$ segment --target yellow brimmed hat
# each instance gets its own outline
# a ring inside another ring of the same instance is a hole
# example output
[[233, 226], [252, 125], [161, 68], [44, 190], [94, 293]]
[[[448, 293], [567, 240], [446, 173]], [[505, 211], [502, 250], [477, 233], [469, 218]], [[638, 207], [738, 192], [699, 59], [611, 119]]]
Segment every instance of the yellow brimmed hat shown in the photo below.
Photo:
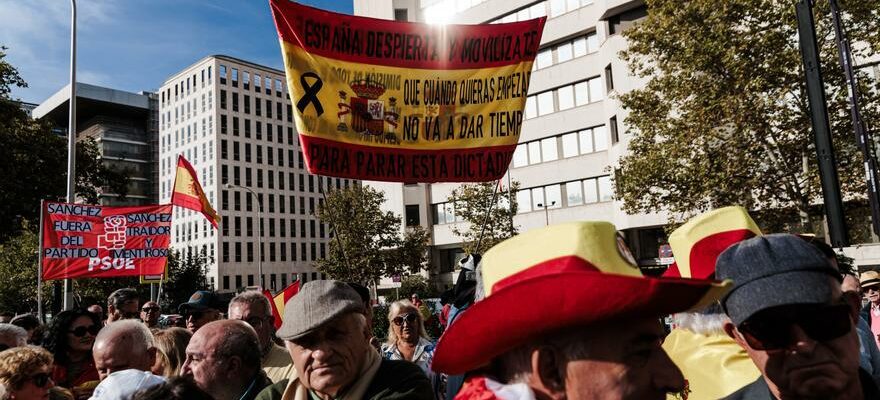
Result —
[[865, 288], [871, 286], [880, 285], [880, 273], [874, 270], [870, 270], [865, 272], [861, 273], [859, 279], [861, 288]]
[[675, 261], [662, 276], [667, 277], [679, 277], [703, 279], [714, 279], [716, 258], [730, 246], [739, 242], [762, 234], [758, 226], [743, 207], [732, 206], [722, 208], [705, 213], [693, 218], [673, 232], [669, 237], [669, 241]]
[[605, 222], [578, 222], [555, 225], [529, 231], [507, 240], [490, 249], [482, 259], [482, 275], [486, 298], [472, 306], [444, 333], [439, 341], [432, 366], [435, 371], [458, 374], [486, 365], [494, 358], [536, 338], [566, 327], [581, 326], [612, 319], [659, 316], [705, 306], [721, 297], [730, 287], [729, 282], [675, 278], [647, 278], [642, 275], [623, 239], [612, 224]]

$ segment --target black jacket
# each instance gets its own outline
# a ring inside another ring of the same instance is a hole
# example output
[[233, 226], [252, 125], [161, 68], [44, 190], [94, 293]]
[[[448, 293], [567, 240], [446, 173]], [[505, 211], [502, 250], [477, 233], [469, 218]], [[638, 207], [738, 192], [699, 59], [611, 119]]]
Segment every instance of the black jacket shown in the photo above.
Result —
[[[730, 395], [724, 398], [724, 400], [775, 400], [775, 397], [771, 394], [768, 386], [763, 376], [759, 376], [755, 381]], [[865, 400], [880, 400], [880, 391], [871, 376], [865, 371], [860, 368], [859, 373], [860, 382]]]
[[[370, 384], [363, 399], [378, 400], [412, 399], [417, 400], [433, 400], [434, 396], [431, 383], [422, 371], [420, 367], [408, 361], [395, 361], [382, 359], [379, 369]], [[288, 380], [283, 380], [267, 387], [257, 396], [256, 400], [280, 400], [289, 382]]]

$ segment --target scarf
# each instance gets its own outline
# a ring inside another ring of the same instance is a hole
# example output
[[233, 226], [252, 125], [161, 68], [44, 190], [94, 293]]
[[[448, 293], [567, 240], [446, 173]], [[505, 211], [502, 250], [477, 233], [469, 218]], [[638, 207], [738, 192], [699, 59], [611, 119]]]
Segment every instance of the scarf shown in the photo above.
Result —
[[[338, 400], [359, 400], [363, 398], [378, 370], [381, 363], [381, 359], [378, 353], [368, 348], [366, 357], [361, 369], [358, 373], [359, 378], [348, 388], [344, 390], [342, 394], [334, 398]], [[298, 373], [289, 383], [282, 396], [282, 400], [310, 400], [309, 391], [301, 382]]]

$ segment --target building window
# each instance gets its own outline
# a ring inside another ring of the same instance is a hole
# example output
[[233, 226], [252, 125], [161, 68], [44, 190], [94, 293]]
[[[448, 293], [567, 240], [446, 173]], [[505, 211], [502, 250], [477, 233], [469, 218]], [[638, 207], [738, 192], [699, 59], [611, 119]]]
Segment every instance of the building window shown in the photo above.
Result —
[[397, 21], [404, 21], [404, 22], [408, 21], [408, 10], [404, 8], [402, 9], [394, 9], [394, 20]]
[[616, 115], [612, 116], [609, 120], [609, 127], [611, 135], [611, 140], [612, 144], [618, 143], [619, 139], [618, 128], [617, 123], [617, 119]]
[[636, 8], [624, 11], [619, 14], [608, 17], [607, 21], [608, 23], [608, 34], [613, 35], [621, 32], [629, 28], [637, 21], [646, 17], [647, 15], [647, 7], [643, 5]]
[[605, 68], [604, 72], [605, 76], [606, 90], [609, 92], [614, 89], [613, 76], [612, 69], [612, 65], [609, 63]]
[[[220, 108], [223, 109], [227, 109], [226, 90], [221, 90], [220, 93]], [[221, 79], [222, 82], [225, 79]]]
[[406, 205], [405, 209], [406, 217], [406, 226], [416, 226], [420, 225], [420, 214], [419, 205]]

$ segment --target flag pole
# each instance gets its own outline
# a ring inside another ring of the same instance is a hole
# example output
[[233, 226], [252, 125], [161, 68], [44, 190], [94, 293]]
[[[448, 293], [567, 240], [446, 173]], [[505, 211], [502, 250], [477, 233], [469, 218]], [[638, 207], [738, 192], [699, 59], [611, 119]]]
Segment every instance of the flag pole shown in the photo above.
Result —
[[[347, 258], [344, 247], [339, 237], [338, 231], [333, 221], [333, 218], [330, 218], [329, 224], [334, 233], [334, 238], [336, 241], [342, 255], [343, 261], [347, 264], [349, 264]], [[323, 188], [323, 180], [321, 175], [315, 174], [318, 178], [318, 189], [321, 194], [324, 201], [325, 207], [328, 203], [326, 193]], [[328, 213], [330, 213], [329, 208], [328, 206]]]
[[[67, 203], [75, 203], [75, 164], [76, 132], [76, 0], [71, 0], [71, 27], [70, 58], [70, 88], [69, 111], [68, 144], [67, 194]], [[73, 294], [72, 281], [68, 278], [63, 281], [63, 310], [70, 310], [73, 306]]]
[[38, 319], [41, 324], [45, 322], [43, 310], [42, 293], [42, 269], [43, 235], [44, 202], [46, 201], [41, 199], [40, 204], [40, 222], [38, 242], [37, 259], [37, 311]]
[[477, 245], [475, 249], [478, 253], [481, 245], [481, 244], [485, 231], [485, 229], [492, 211], [497, 201], [497, 197], [502, 177], [500, 177], [496, 182], [493, 189], [493, 195], [491, 199], [491, 203], [489, 204], [482, 224], [480, 234], [478, 238]]

